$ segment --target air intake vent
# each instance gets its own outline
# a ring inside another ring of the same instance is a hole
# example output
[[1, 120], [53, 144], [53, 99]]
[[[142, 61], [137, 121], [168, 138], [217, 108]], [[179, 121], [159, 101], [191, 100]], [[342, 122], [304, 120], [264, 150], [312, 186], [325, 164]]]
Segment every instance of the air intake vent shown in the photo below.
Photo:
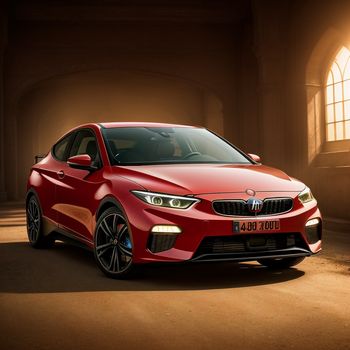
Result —
[[305, 248], [305, 244], [298, 233], [286, 233], [284, 234], [272, 234], [266, 235], [260, 234], [231, 236], [207, 237], [203, 239], [195, 255], [196, 256], [206, 254], [242, 253], [244, 252], [271, 251], [292, 248]]
[[148, 248], [151, 252], [155, 253], [165, 251], [170, 249], [174, 246], [177, 236], [177, 234], [151, 234], [148, 243]]

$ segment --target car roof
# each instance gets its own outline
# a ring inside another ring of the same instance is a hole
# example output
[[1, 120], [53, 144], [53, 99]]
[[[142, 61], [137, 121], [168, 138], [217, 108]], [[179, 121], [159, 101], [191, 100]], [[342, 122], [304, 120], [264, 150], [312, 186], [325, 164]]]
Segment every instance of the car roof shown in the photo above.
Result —
[[179, 127], [188, 128], [195, 127], [195, 126], [176, 124], [164, 123], [144, 122], [106, 122], [102, 123], [97, 124], [103, 128], [115, 128], [122, 127], [120, 128], [127, 127], [160, 127], [158, 128], [167, 127]]

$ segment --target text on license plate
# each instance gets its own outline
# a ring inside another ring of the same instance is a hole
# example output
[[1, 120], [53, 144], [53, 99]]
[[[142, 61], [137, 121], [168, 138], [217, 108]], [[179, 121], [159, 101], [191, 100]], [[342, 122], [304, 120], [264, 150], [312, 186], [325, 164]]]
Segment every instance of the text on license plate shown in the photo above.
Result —
[[237, 233], [248, 232], [258, 232], [262, 231], [275, 232], [280, 230], [280, 224], [279, 220], [250, 221], [246, 220], [248, 221], [234, 221], [233, 224], [233, 232]]

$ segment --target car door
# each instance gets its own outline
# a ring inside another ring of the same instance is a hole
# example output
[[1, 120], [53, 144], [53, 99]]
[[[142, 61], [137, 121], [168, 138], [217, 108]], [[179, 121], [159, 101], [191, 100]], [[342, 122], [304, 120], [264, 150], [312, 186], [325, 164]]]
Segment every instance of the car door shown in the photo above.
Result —
[[60, 228], [68, 234], [72, 234], [87, 243], [92, 242], [93, 232], [95, 226], [94, 215], [98, 202], [95, 195], [99, 188], [104, 183], [103, 176], [103, 170], [98, 143], [95, 135], [93, 129], [82, 129], [77, 132], [71, 147], [68, 158], [77, 155], [88, 154], [97, 168], [95, 171], [91, 171], [69, 167], [67, 162], [63, 164], [60, 173], [60, 180], [57, 186], [56, 193], [58, 213], [58, 223]]
[[[31, 174], [31, 180], [39, 197], [43, 216], [47, 218], [56, 225], [58, 216], [57, 217], [56, 202], [56, 190], [59, 171], [66, 162], [71, 143], [74, 137], [74, 133], [70, 133], [59, 140], [52, 148], [49, 154], [37, 165], [33, 167], [36, 171]], [[40, 174], [40, 178], [36, 178], [36, 174]]]

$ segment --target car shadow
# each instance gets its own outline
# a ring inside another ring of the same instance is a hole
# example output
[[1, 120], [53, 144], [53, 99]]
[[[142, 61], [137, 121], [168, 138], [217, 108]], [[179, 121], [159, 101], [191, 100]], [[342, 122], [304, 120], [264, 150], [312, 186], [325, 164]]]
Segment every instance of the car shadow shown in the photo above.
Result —
[[112, 291], [151, 291], [174, 290], [200, 290], [238, 288], [279, 283], [292, 280], [303, 276], [304, 272], [295, 268], [284, 270], [270, 270], [257, 264], [247, 263], [198, 263], [153, 265], [141, 267], [133, 278], [126, 280], [115, 280], [105, 277], [95, 264], [93, 254], [80, 248], [57, 242], [53, 248], [45, 250], [32, 249], [27, 242], [0, 243], [0, 293], [48, 293], [71, 292]]

